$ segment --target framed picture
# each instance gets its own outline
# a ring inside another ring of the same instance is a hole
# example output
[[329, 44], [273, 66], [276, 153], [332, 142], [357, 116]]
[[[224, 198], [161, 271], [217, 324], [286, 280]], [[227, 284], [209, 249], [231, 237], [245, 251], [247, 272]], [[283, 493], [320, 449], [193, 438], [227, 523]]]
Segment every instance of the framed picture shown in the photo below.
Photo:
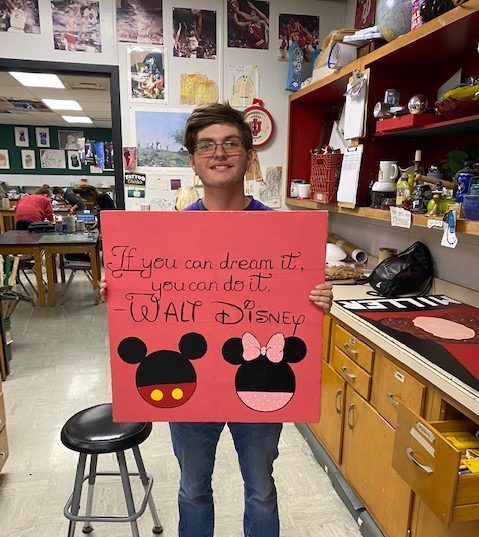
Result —
[[19, 126], [14, 128], [15, 138], [15, 145], [19, 147], [28, 147], [29, 145], [29, 138], [28, 127]]
[[22, 165], [23, 169], [34, 169], [36, 168], [36, 164], [35, 151], [33, 150], [21, 150], [21, 155]]
[[158, 102], [166, 105], [165, 55], [162, 47], [156, 47], [136, 46], [128, 49], [128, 69], [129, 91], [129, 97], [131, 101], [150, 102]]
[[51, 149], [41, 149], [40, 152], [40, 160], [42, 168], [49, 168], [66, 169], [65, 150]]
[[37, 127], [35, 129], [37, 146], [43, 148], [49, 148], [50, 146], [50, 141], [49, 128]]
[[58, 130], [58, 145], [59, 149], [74, 150], [81, 150], [81, 143], [80, 139], [84, 137], [83, 131], [78, 131]]
[[67, 151], [67, 153], [68, 169], [77, 170], [81, 169], [81, 162], [79, 156], [78, 151]]
[[9, 156], [8, 150], [4, 149], [0, 149], [0, 169], [10, 169]]

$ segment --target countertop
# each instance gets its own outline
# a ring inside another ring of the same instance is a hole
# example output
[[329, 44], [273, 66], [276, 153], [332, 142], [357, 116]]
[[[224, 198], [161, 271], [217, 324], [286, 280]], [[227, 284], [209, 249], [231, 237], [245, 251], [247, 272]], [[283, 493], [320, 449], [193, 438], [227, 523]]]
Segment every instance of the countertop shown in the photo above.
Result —
[[[332, 315], [372, 342], [387, 353], [438, 388], [453, 399], [474, 413], [479, 416], [479, 392], [448, 373], [405, 345], [390, 336], [379, 330], [371, 324], [334, 302], [330, 311]], [[368, 285], [334, 285], [334, 300], [367, 299], [376, 300], [366, 294], [372, 288]]]

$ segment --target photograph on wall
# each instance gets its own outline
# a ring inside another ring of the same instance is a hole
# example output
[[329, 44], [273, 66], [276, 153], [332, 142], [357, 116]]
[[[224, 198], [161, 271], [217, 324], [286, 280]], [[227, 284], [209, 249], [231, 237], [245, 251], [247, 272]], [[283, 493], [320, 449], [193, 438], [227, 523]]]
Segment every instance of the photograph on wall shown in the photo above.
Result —
[[56, 149], [40, 149], [40, 160], [42, 168], [49, 168], [64, 169], [66, 168], [65, 151]]
[[0, 169], [10, 169], [9, 156], [8, 150], [4, 149], [0, 149]]
[[0, 0], [0, 31], [17, 32], [30, 33], [37, 34], [41, 33], [40, 26], [39, 15], [38, 0]]
[[83, 131], [58, 130], [58, 145], [59, 149], [74, 150], [79, 151], [81, 148], [81, 140], [84, 136]]
[[15, 145], [18, 147], [29, 147], [29, 138], [28, 127], [23, 126], [19, 126], [14, 128], [15, 141]]
[[47, 128], [41, 127], [37, 127], [35, 128], [36, 138], [36, 142], [38, 147], [49, 148], [50, 146], [50, 140], [49, 129]]
[[127, 189], [127, 197], [130, 198], [145, 198], [145, 188], [137, 187], [131, 187]]
[[269, 49], [269, 2], [260, 0], [228, 0], [228, 12], [227, 29], [228, 35], [227, 39], [228, 47], [237, 48], [260, 49]]
[[182, 73], [180, 76], [180, 104], [195, 106], [206, 104], [217, 103], [219, 99], [219, 92], [218, 85], [215, 81], [208, 78], [204, 73], [197, 72], [195, 73]]
[[176, 57], [194, 58], [203, 59], [215, 59], [217, 54], [216, 33], [216, 11], [205, 10], [201, 9], [173, 8], [173, 37], [174, 41], [173, 54]]
[[25, 169], [34, 169], [36, 168], [36, 164], [35, 151], [33, 150], [21, 150], [21, 154], [22, 168]]
[[67, 151], [68, 169], [75, 170], [77, 170], [81, 169], [81, 162], [78, 153], [78, 151]]
[[293, 42], [298, 44], [302, 50], [304, 59], [309, 61], [313, 52], [320, 51], [319, 30], [319, 16], [287, 14], [279, 14], [279, 35], [278, 44], [279, 54], [278, 59], [282, 61], [288, 61], [288, 51], [289, 47]]
[[168, 112], [136, 112], [135, 116], [136, 121], [137, 154], [138, 162], [138, 166], [155, 167], [189, 167], [188, 151], [182, 144], [183, 134], [186, 121], [190, 114], [182, 112]]
[[100, 7], [98, 1], [88, 0], [51, 0], [54, 46], [55, 50], [62, 50], [74, 52], [86, 52], [101, 53], [102, 49], [100, 25]]
[[163, 44], [163, 15], [162, 0], [116, 0], [117, 37], [118, 41], [131, 43], [161, 45]]
[[357, 0], [357, 3], [354, 28], [359, 29], [368, 28], [373, 26], [375, 22], [376, 0]]
[[166, 103], [165, 78], [165, 56], [163, 48], [159, 47], [138, 47], [129, 48], [127, 52], [128, 62], [129, 84], [129, 96], [132, 101], [138, 101], [149, 102], [154, 101]]
[[104, 143], [103, 141], [104, 147], [104, 170], [107, 171], [114, 170], [114, 156], [113, 143], [110, 141], [105, 141]]
[[123, 166], [125, 170], [132, 170], [136, 168], [137, 164], [137, 151], [136, 147], [129, 146], [127, 147], [123, 147]]
[[258, 65], [229, 65], [229, 102], [231, 106], [242, 107], [251, 106], [254, 98], [259, 98], [259, 82]]

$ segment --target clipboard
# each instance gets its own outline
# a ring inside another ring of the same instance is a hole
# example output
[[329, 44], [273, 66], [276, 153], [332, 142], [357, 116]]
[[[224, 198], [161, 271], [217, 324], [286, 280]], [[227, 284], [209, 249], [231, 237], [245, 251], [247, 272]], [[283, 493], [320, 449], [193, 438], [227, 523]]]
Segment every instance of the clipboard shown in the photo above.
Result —
[[348, 140], [364, 137], [365, 129], [366, 107], [368, 94], [369, 68], [363, 72], [354, 71], [348, 82], [346, 91], [345, 112], [344, 139]]
[[352, 147], [346, 148], [343, 158], [339, 182], [337, 194], [337, 205], [349, 208], [355, 208], [360, 169], [361, 165], [363, 149], [363, 145], [362, 144]]

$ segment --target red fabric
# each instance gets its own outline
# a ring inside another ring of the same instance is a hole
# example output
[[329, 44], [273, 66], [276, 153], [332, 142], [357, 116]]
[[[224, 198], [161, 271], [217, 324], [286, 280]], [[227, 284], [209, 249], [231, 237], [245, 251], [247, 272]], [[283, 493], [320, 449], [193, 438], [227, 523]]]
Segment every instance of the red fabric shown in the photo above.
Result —
[[51, 201], [46, 196], [35, 194], [21, 198], [17, 203], [15, 213], [15, 222], [22, 220], [31, 222], [45, 220], [45, 219], [53, 221], [53, 214]]

